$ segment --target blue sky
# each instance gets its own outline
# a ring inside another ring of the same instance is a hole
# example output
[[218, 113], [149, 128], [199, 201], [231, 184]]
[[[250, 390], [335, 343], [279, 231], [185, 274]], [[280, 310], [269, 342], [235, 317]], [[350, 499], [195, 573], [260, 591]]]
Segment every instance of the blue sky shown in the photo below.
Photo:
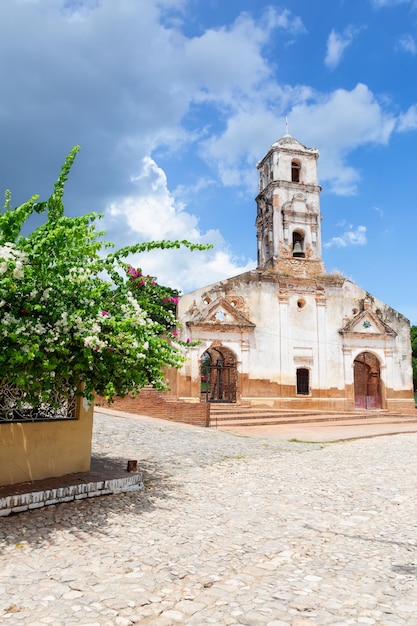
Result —
[[279, 3], [254, 0], [10, 0], [0, 3], [0, 67], [2, 82], [0, 105], [0, 186], [11, 190], [14, 205], [34, 194], [49, 195], [67, 153], [76, 144], [81, 146], [65, 195], [67, 214], [101, 211], [108, 239], [119, 246], [150, 239], [183, 239], [214, 244], [214, 249], [206, 252], [153, 252], [130, 260], [161, 281], [185, 292], [240, 273], [256, 265], [255, 197], [257, 192], [256, 164], [285, 132], [286, 115], [290, 134], [307, 146], [319, 149], [319, 181], [323, 189], [321, 196], [323, 255], [327, 271], [338, 270], [417, 324], [416, 265], [412, 239], [417, 231], [417, 187], [416, 164], [417, 124], [417, 2], [413, 0], [293, 0]]

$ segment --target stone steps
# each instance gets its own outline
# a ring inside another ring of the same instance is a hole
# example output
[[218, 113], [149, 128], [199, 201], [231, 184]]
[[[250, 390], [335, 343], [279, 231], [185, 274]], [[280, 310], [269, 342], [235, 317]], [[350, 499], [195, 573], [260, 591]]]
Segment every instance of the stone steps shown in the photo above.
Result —
[[210, 404], [210, 421], [209, 426], [213, 427], [220, 426], [248, 426], [304, 424], [335, 422], [339, 425], [374, 424], [417, 423], [417, 411], [415, 416], [381, 411], [336, 412], [296, 410], [282, 410], [259, 406], [246, 407], [239, 405], [220, 405]]

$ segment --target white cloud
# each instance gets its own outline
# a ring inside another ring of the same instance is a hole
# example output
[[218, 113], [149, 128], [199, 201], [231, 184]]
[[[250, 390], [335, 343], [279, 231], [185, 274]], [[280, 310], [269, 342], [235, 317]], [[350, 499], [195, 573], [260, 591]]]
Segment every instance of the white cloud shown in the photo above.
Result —
[[345, 51], [352, 43], [354, 38], [361, 30], [349, 26], [343, 33], [338, 33], [334, 30], [332, 30], [328, 38], [327, 45], [327, 50], [324, 62], [330, 69], [334, 69], [340, 62], [342, 56]]
[[[154, 253], [146, 270], [168, 283], [186, 288], [240, 272], [255, 263], [233, 258], [220, 231], [201, 229], [196, 211], [189, 208], [199, 189], [227, 185], [245, 196], [256, 187], [255, 162], [264, 155], [273, 141], [285, 133], [285, 115], [289, 115], [290, 133], [307, 145], [321, 147], [320, 178], [329, 190], [343, 195], [355, 193], [361, 173], [347, 162], [351, 152], [364, 145], [386, 145], [394, 130], [402, 132], [417, 128], [417, 110], [415, 104], [397, 118], [389, 110], [389, 104], [377, 98], [366, 85], [322, 93], [302, 84], [279, 85], [275, 65], [281, 58], [268, 58], [268, 48], [279, 33], [294, 39], [306, 32], [302, 21], [287, 10], [268, 9], [257, 19], [246, 13], [220, 27], [198, 30], [200, 15], [190, 17], [191, 2], [183, 0], [155, 0], [151, 2], [99, 0], [11, 0], [0, 3], [0, 19], [3, 35], [0, 41], [0, 73], [7, 78], [7, 96], [0, 104], [0, 131], [3, 146], [2, 181], [23, 194], [22, 201], [33, 193], [47, 193], [67, 151], [76, 143], [82, 146], [67, 187], [66, 204], [75, 213], [106, 208], [106, 225], [109, 238], [122, 245], [140, 239], [184, 238], [217, 244], [215, 250], [202, 253]], [[328, 64], [336, 64], [359, 31], [348, 29], [340, 34], [334, 33], [333, 49], [328, 51]], [[169, 166], [185, 172], [180, 181], [170, 182], [160, 168], [162, 148], [166, 155], [178, 154], [178, 163]], [[192, 157], [192, 176], [188, 182], [188, 165]], [[131, 177], [137, 162], [141, 164], [138, 175]]]
[[191, 252], [185, 249], [179, 250], [165, 250], [161, 251], [155, 250], [149, 253], [133, 256], [128, 260], [132, 265], [142, 267], [145, 273], [156, 276], [161, 284], [178, 289], [183, 293], [189, 292], [204, 285], [208, 285], [242, 273], [255, 268], [255, 261], [247, 259], [240, 263], [229, 251], [219, 231], [212, 231], [206, 235], [214, 245], [214, 249], [202, 252], [198, 251]]
[[142, 159], [141, 172], [136, 176], [131, 178], [138, 190], [138, 195], [128, 196], [110, 204], [108, 208], [109, 215], [113, 218], [124, 219], [132, 232], [141, 234], [141, 240], [155, 240], [184, 238], [184, 232], [187, 232], [190, 239], [195, 240], [199, 235], [197, 227], [198, 218], [189, 214], [176, 204], [175, 199], [167, 189], [167, 182], [165, 174], [149, 156]]
[[194, 101], [226, 103], [233, 108], [241, 97], [253, 97], [260, 85], [264, 85], [272, 76], [272, 69], [261, 53], [263, 47], [268, 41], [274, 29], [284, 29], [291, 34], [305, 32], [300, 19], [292, 16], [288, 10], [280, 12], [270, 7], [257, 23], [247, 14], [240, 15], [231, 26], [207, 30], [201, 36], [185, 41], [183, 46], [184, 64], [181, 84], [187, 86], [190, 82], [199, 89], [193, 96]]
[[280, 12], [273, 8], [271, 6], [264, 16], [263, 21], [269, 31], [273, 28], [279, 27], [292, 34], [301, 34], [306, 32], [306, 29], [301, 19], [297, 16], [293, 16], [289, 10], [285, 9]]
[[[49, 171], [56, 171], [72, 145], [80, 144], [82, 149], [74, 170], [82, 163], [75, 186], [69, 190], [72, 205], [80, 210], [92, 206], [99, 211], [109, 204], [109, 198], [121, 198], [124, 193], [130, 202], [129, 178], [133, 164], [153, 154], [162, 147], [169, 153], [193, 152], [194, 159], [203, 137], [213, 132], [210, 124], [225, 124], [241, 103], [267, 100], [271, 103], [278, 88], [273, 76], [274, 69], [262, 51], [277, 30], [294, 35], [305, 32], [301, 20], [286, 10], [267, 9], [257, 20], [244, 13], [231, 23], [221, 27], [209, 29], [194, 37], [185, 36], [182, 14], [173, 11], [187, 9], [185, 0], [156, 0], [152, 2], [98, 0], [23, 2], [11, 0], [7, 7], [0, 2], [0, 18], [4, 35], [0, 41], [0, 73], [9, 76], [7, 101], [0, 105], [0, 131], [7, 156], [1, 173], [12, 189], [18, 186], [24, 196], [50, 188]], [[25, 176], [26, 191], [12, 165], [17, 157]], [[230, 166], [224, 177], [235, 184], [240, 184], [241, 179]], [[200, 110], [203, 106], [207, 127], [201, 128]], [[19, 23], [19, 45], [15, 44], [15, 23]], [[209, 157], [214, 164], [217, 158], [214, 150]], [[195, 127], [186, 118], [195, 116]], [[48, 141], [39, 141], [39, 137], [48, 137]], [[148, 198], [148, 212], [153, 211]], [[22, 97], [22, 93], [30, 93], [30, 97]], [[13, 72], [9, 67], [13, 57]]]
[[355, 245], [364, 245], [367, 243], [366, 232], [367, 230], [365, 226], [359, 226], [354, 230], [352, 226], [340, 236], [333, 237], [327, 242], [324, 245], [325, 248], [336, 247], [345, 247]]
[[405, 132], [412, 131], [417, 129], [417, 105], [414, 104], [404, 113], [399, 116], [397, 124], [397, 132]]
[[396, 121], [394, 115], [386, 111], [366, 85], [358, 84], [351, 90], [339, 89], [327, 94], [317, 94], [313, 100], [296, 105], [289, 114], [291, 124], [309, 146], [320, 146], [321, 155], [320, 162], [320, 179], [327, 182], [326, 189], [340, 195], [354, 194], [361, 174], [354, 168], [347, 164], [347, 157], [352, 150], [368, 144], [386, 145], [395, 127]]
[[[289, 132], [308, 146], [320, 147], [320, 180], [326, 182], [326, 189], [341, 196], [355, 194], [361, 173], [347, 163], [348, 153], [365, 144], [386, 145], [396, 125], [396, 118], [383, 107], [366, 85], [358, 84], [351, 90], [339, 89], [327, 94], [316, 92], [306, 87], [276, 89], [275, 95], [275, 110], [287, 110], [289, 119]], [[213, 135], [202, 143], [202, 156], [218, 169], [223, 185], [239, 185], [252, 190], [256, 182], [253, 175], [253, 169], [260, 155], [264, 155], [271, 144], [271, 129], [275, 128], [276, 140], [284, 134], [285, 118], [267, 107], [267, 103], [245, 101], [229, 116], [226, 127], [221, 134]]]
[[157, 250], [130, 256], [128, 262], [143, 269], [146, 273], [156, 276], [161, 283], [184, 291], [228, 277], [252, 269], [256, 263], [250, 260], [242, 263], [232, 255], [219, 231], [213, 229], [204, 233], [200, 231], [197, 217], [187, 212], [184, 203], [179, 203], [169, 190], [165, 173], [151, 158], [147, 157], [142, 160], [140, 173], [133, 178], [135, 193], [110, 204], [104, 217], [104, 227], [116, 236], [116, 245], [127, 245], [138, 241], [187, 240], [194, 243], [213, 244], [214, 248], [201, 252], [197, 251], [191, 252], [184, 248], [177, 250]]

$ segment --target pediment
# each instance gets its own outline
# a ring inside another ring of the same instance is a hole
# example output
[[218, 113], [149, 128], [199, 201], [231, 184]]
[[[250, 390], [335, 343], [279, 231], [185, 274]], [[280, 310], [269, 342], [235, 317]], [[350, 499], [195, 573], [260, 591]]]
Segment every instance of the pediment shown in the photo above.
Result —
[[229, 302], [223, 298], [219, 298], [208, 305], [198, 314], [186, 324], [194, 326], [210, 328], [216, 327], [220, 327], [224, 330], [251, 330], [256, 326]]
[[383, 335], [396, 336], [396, 332], [387, 324], [380, 319], [374, 312], [369, 309], [358, 314], [343, 327], [338, 331], [344, 335], [372, 335], [379, 336]]

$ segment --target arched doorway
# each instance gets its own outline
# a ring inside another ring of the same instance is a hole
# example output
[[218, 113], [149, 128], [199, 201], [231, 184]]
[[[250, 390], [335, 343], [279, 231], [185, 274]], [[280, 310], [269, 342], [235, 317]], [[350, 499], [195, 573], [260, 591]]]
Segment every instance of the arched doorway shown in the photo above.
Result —
[[354, 362], [354, 382], [355, 408], [360, 409], [374, 410], [381, 408], [381, 393], [380, 364], [378, 358], [370, 352], [363, 352], [357, 356]]
[[230, 349], [222, 346], [212, 346], [201, 356], [201, 399], [207, 402], [228, 403], [232, 403], [236, 402], [237, 388], [237, 375], [236, 356]]

